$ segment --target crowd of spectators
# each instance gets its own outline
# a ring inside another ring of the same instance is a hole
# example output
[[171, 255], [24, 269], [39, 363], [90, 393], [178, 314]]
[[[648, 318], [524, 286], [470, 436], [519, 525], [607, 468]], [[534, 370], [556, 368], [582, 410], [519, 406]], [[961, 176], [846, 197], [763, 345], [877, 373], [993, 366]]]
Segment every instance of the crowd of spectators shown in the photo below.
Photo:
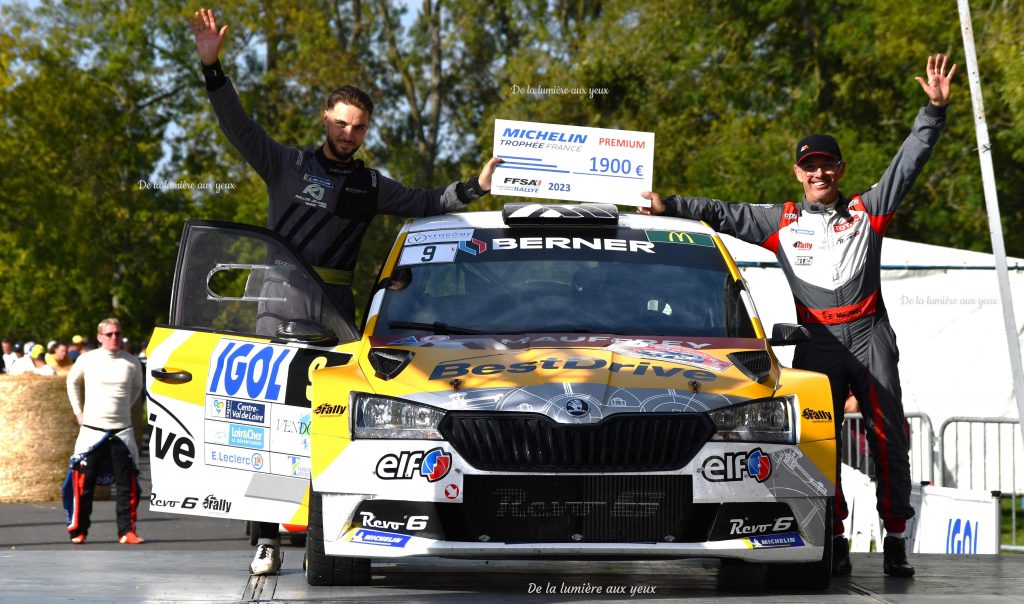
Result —
[[[75, 335], [68, 340], [49, 340], [45, 345], [30, 338], [23, 340], [13, 340], [5, 337], [0, 344], [2, 348], [2, 357], [0, 357], [0, 373], [14, 375], [29, 373], [41, 375], [67, 375], [78, 358], [83, 353], [96, 347], [95, 343], [82, 335]], [[122, 348], [128, 352], [133, 352], [130, 340], [124, 338]]]

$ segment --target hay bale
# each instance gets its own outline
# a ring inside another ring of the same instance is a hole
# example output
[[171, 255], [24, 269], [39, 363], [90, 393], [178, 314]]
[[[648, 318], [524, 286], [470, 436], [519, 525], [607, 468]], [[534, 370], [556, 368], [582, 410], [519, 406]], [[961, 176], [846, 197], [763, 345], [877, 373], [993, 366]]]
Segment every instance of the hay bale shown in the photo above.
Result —
[[78, 427], [67, 397], [64, 376], [43, 376], [32, 374], [13, 375], [0, 375], [0, 503], [56, 501], [60, 499], [60, 489], [78, 432]]
[[[61, 501], [61, 488], [79, 429], [66, 392], [66, 376], [44, 376], [32, 374], [10, 375], [0, 373], [0, 503], [15, 503]], [[133, 410], [133, 421], [138, 439], [142, 428], [138, 404]], [[97, 488], [95, 499], [109, 498], [110, 487]]]

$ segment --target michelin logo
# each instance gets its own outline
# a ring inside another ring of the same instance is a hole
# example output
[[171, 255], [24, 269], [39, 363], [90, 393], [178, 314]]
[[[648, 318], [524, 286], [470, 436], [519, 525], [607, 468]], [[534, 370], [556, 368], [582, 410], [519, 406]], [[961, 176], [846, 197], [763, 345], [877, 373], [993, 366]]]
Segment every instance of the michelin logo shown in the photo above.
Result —
[[798, 533], [787, 533], [778, 535], [764, 536], [758, 536], [745, 539], [752, 548], [766, 548], [795, 547], [805, 545]]
[[350, 540], [353, 543], [358, 543], [383, 546], [404, 548], [411, 536], [364, 529], [359, 529], [354, 534]]

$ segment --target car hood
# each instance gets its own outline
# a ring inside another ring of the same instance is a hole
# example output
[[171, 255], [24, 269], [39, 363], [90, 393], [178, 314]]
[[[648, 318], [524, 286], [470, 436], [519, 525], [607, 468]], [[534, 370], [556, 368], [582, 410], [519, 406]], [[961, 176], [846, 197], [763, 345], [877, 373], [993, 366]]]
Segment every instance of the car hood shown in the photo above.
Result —
[[[772, 395], [777, 385], [778, 365], [760, 339], [674, 338], [637, 338], [592, 334], [539, 335], [486, 337], [444, 335], [371, 338], [369, 355], [363, 355], [364, 373], [368, 376], [377, 394], [395, 396], [450, 410], [501, 410], [543, 413], [562, 422], [598, 421], [609, 414], [632, 412], [701, 412]], [[407, 365], [388, 379], [383, 379], [370, 361], [376, 352], [412, 356]], [[747, 359], [756, 358], [763, 371], [752, 372]]]

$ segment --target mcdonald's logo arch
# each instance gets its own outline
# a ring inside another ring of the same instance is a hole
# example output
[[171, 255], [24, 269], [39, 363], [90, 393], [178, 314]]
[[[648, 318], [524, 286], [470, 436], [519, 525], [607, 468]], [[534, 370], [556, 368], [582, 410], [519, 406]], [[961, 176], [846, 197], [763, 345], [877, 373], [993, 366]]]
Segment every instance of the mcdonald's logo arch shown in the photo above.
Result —
[[680, 231], [661, 231], [650, 230], [646, 231], [648, 241], [659, 243], [671, 243], [687, 245], [695, 245], [705, 247], [714, 247], [714, 243], [711, 236], [705, 233], [700, 233]]

